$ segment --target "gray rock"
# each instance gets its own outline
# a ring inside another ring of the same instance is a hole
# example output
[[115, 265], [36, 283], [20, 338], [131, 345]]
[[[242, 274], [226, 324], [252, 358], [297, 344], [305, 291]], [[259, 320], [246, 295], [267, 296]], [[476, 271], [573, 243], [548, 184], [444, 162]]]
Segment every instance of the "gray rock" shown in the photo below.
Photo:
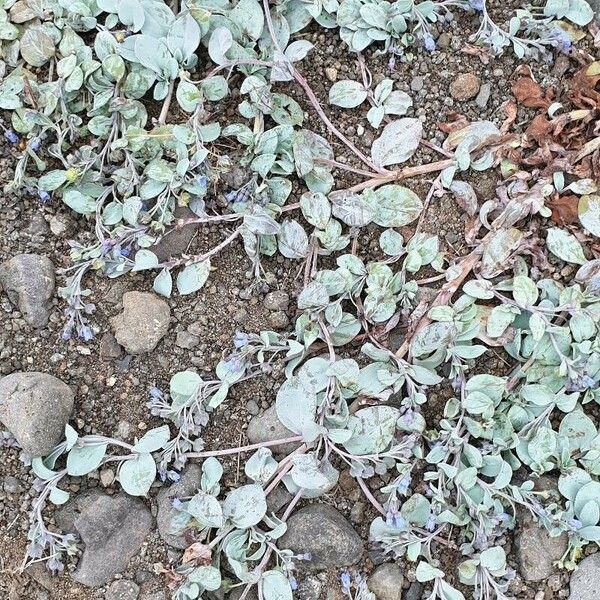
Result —
[[14, 494], [18, 494], [22, 489], [22, 485], [20, 481], [16, 478], [12, 476], [5, 476], [3, 482], [2, 487], [5, 492], [10, 495]]
[[99, 348], [99, 353], [101, 358], [108, 359], [117, 359], [121, 357], [123, 353], [123, 349], [121, 347], [118, 343], [115, 337], [110, 333], [104, 333], [100, 339]]
[[388, 563], [378, 566], [368, 579], [367, 584], [370, 591], [374, 593], [378, 600], [401, 600], [403, 580], [403, 573], [398, 565], [391, 563]]
[[28, 226], [28, 233], [32, 236], [42, 236], [46, 235], [49, 231], [49, 227], [42, 213], [36, 213], [32, 218]]
[[267, 505], [269, 513], [273, 512], [277, 513], [290, 503], [289, 502], [294, 498], [287, 490], [284, 486], [279, 485], [272, 491], [271, 491], [267, 497]]
[[287, 311], [289, 304], [289, 295], [285, 292], [278, 290], [266, 294], [264, 301], [264, 307], [269, 310], [276, 311]]
[[423, 592], [423, 584], [415, 581], [411, 584], [406, 593], [403, 600], [420, 600]]
[[113, 582], [109, 587], [105, 595], [105, 600], [137, 600], [140, 588], [135, 582], [127, 579], [121, 579]]
[[168, 330], [170, 319], [170, 309], [167, 303], [154, 294], [144, 292], [130, 291], [123, 294], [123, 312], [109, 320], [114, 330], [117, 342], [124, 347], [129, 354], [140, 354], [152, 351]]
[[130, 560], [139, 550], [152, 528], [152, 518], [149, 510], [140, 499], [122, 493], [114, 495], [98, 494], [95, 500], [87, 504], [75, 520], [74, 525], [84, 544], [84, 550], [73, 579], [81, 584], [91, 587], [104, 585], [117, 574], [125, 570]]
[[572, 574], [570, 582], [570, 591], [569, 600], [598, 600], [598, 591], [600, 579], [600, 554], [597, 553], [587, 557], [580, 562], [576, 571]]
[[485, 108], [489, 100], [491, 93], [491, 84], [485, 83], [481, 85], [478, 95], [475, 100], [476, 104], [481, 108]]
[[163, 590], [158, 590], [160, 591], [148, 592], [142, 593], [139, 600], [167, 600], [167, 596]]
[[184, 349], [192, 349], [198, 345], [200, 341], [199, 337], [186, 331], [177, 332], [175, 344], [177, 346]]
[[337, 510], [330, 506], [322, 504], [312, 504], [292, 514], [288, 521], [288, 528], [280, 543], [282, 548], [289, 548], [298, 554], [309, 553], [312, 557], [310, 561], [303, 561], [298, 564], [310, 571], [315, 571], [357, 564], [362, 558], [364, 551], [362, 540], [350, 524]]
[[57, 214], [52, 217], [49, 224], [51, 232], [58, 237], [66, 237], [74, 227], [75, 224], [73, 219], [67, 214]]
[[[232, 589], [228, 595], [226, 600], [239, 600], [246, 586], [242, 585]], [[246, 600], [258, 600], [257, 587], [255, 584], [250, 590], [246, 597]]]
[[49, 258], [34, 254], [20, 254], [6, 261], [0, 265], [0, 285], [8, 296], [12, 304], [16, 306], [23, 315], [26, 322], [30, 325], [37, 328], [45, 327], [49, 319], [49, 302], [55, 291], [55, 269]]
[[172, 498], [181, 498], [193, 495], [197, 492], [200, 485], [201, 477], [201, 468], [196, 464], [188, 464], [184, 470], [180, 480], [168, 488], [161, 489], [157, 496], [158, 513], [157, 514], [157, 525], [160, 536], [168, 545], [180, 549], [186, 549], [189, 545], [182, 535], [175, 535], [170, 533], [171, 529], [171, 520], [178, 512], [172, 505]]
[[298, 600], [319, 600], [323, 588], [321, 581], [316, 576], [308, 575], [298, 582], [298, 587], [294, 596], [298, 598]]
[[[178, 258], [186, 251], [198, 228], [198, 224], [192, 224], [181, 227], [174, 227], [167, 232], [150, 250], [158, 257], [160, 263], [174, 257]], [[175, 219], [188, 219], [198, 217], [187, 207], [177, 207], [174, 212]]]
[[[276, 413], [275, 404], [260, 415], [253, 417], [248, 426], [247, 433], [248, 440], [252, 444], [268, 442], [293, 436], [295, 434], [285, 427], [279, 420]], [[272, 452], [289, 453], [295, 450], [300, 445], [297, 443], [287, 443], [271, 447]]]
[[410, 87], [412, 91], [413, 91], [417, 92], [422, 90], [424, 86], [424, 77], [420, 76], [415, 76], [411, 81]]
[[270, 313], [268, 319], [269, 325], [275, 330], [281, 330], [286, 328], [289, 324], [289, 319], [287, 315], [284, 311], [276, 311]]
[[534, 522], [530, 517], [526, 517], [522, 528], [516, 538], [517, 550], [517, 557], [520, 567], [520, 573], [525, 581], [541, 581], [551, 576], [555, 571], [553, 563], [561, 558], [567, 549], [568, 539], [566, 533], [556, 537], [551, 537], [544, 528]]
[[47, 455], [62, 440], [65, 426], [73, 410], [74, 394], [64, 382], [49, 374], [38, 372], [17, 372], [0, 379], [0, 421], [14, 436], [25, 451], [34, 457]]

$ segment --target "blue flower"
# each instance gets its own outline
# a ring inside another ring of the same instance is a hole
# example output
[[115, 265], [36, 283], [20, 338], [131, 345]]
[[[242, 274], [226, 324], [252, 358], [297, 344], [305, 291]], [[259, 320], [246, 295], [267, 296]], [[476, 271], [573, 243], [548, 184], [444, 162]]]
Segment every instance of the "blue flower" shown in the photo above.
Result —
[[573, 518], [569, 518], [566, 523], [569, 528], [573, 531], [577, 531], [581, 529], [583, 526], [582, 522], [580, 520]]
[[566, 32], [561, 29], [557, 27], [551, 31], [550, 36], [555, 42], [555, 47], [561, 52], [566, 54], [571, 50], [572, 44], [571, 39]]
[[47, 192], [43, 190], [38, 190], [37, 192], [40, 202], [45, 203], [49, 201], [50, 199], [50, 194]]
[[155, 386], [153, 386], [149, 391], [150, 396], [154, 399], [162, 399], [163, 395], [160, 389]]
[[167, 471], [166, 475], [169, 480], [173, 482], [178, 482], [181, 478], [181, 474], [176, 471], [172, 470], [168, 470], [170, 471]]
[[343, 591], [348, 594], [350, 593], [351, 579], [350, 574], [346, 571], [345, 571], [341, 574], [340, 579]]
[[469, 0], [469, 4], [471, 8], [478, 12], [482, 12], [484, 8], [484, 0]]
[[248, 345], [250, 340], [248, 334], [236, 330], [233, 340], [234, 345], [236, 349], [242, 348]]
[[293, 575], [290, 575], [288, 578], [289, 583], [291, 588], [293, 592], [294, 591], [297, 589], [298, 585], [297, 581]]
[[195, 180], [197, 185], [201, 187], [206, 187], [208, 182], [208, 178], [204, 175], [198, 175]]
[[94, 339], [94, 335], [90, 327], [86, 325], [80, 325], [77, 329], [79, 338], [85, 341], [90, 341]]
[[227, 202], [232, 202], [236, 199], [237, 195], [237, 192], [235, 191], [231, 191], [224, 194], [224, 197]]
[[124, 257], [125, 257], [129, 256], [131, 252], [130, 248], [121, 248], [120, 251], [120, 255]]
[[183, 505], [182, 501], [178, 498], [173, 498], [171, 502], [173, 508], [180, 511], [183, 509]]
[[410, 486], [412, 479], [410, 475], [406, 475], [397, 483], [396, 487], [397, 491], [402, 494], [406, 494]]
[[41, 145], [41, 141], [39, 137], [35, 137], [29, 142], [29, 146], [32, 151], [37, 152], [39, 149]]
[[386, 515], [386, 523], [389, 527], [400, 530], [406, 528], [408, 524], [407, 522], [400, 514], [396, 509], [389, 509]]
[[6, 131], [5, 129], [4, 135], [7, 140], [10, 144], [15, 144], [17, 143], [19, 138], [18, 137], [16, 133], [11, 129], [7, 129]]
[[434, 531], [437, 525], [437, 520], [435, 515], [430, 515], [424, 527], [425, 527], [426, 530], [431, 532]]
[[435, 51], [436, 47], [435, 41], [431, 35], [429, 33], [425, 33], [423, 37], [423, 43], [425, 48], [428, 52], [432, 52]]

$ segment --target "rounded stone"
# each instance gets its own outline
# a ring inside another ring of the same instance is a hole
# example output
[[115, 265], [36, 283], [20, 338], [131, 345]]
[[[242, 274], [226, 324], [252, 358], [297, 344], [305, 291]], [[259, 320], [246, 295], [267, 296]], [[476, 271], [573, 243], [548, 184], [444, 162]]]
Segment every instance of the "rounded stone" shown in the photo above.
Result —
[[287, 311], [289, 304], [290, 299], [288, 293], [278, 290], [276, 291], [270, 292], [265, 296], [264, 303], [265, 308], [272, 311]]
[[374, 593], [378, 600], [401, 600], [402, 595], [403, 577], [403, 573], [398, 565], [390, 563], [385, 563], [376, 568], [369, 578], [367, 583], [370, 591]]
[[111, 324], [114, 329], [116, 341], [130, 354], [140, 354], [152, 351], [168, 331], [170, 319], [170, 309], [167, 303], [154, 294], [143, 292], [131, 291], [123, 294], [123, 312], [110, 320]]
[[280, 547], [290, 549], [297, 554], [310, 554], [310, 561], [301, 561], [297, 565], [311, 571], [316, 571], [353, 565], [358, 563], [362, 558], [364, 551], [363, 543], [360, 537], [343, 515], [331, 506], [322, 504], [312, 504], [292, 514], [288, 521], [288, 529], [281, 539]]
[[14, 436], [25, 452], [35, 457], [48, 455], [63, 438], [65, 426], [72, 412], [74, 403], [74, 394], [66, 384], [54, 376], [39, 372], [17, 372], [0, 379], [0, 421]]
[[465, 101], [475, 97], [478, 93], [480, 88], [480, 79], [472, 73], [465, 73], [457, 76], [450, 86], [450, 93], [453, 98], [458, 101]]
[[[247, 431], [247, 436], [250, 443], [253, 444], [269, 442], [294, 436], [294, 433], [285, 427], [278, 419], [275, 404], [260, 415], [253, 417], [248, 426]], [[271, 447], [273, 452], [289, 453], [293, 451], [298, 447], [299, 443], [285, 443]]]
[[18, 308], [26, 322], [33, 327], [40, 328], [47, 326], [49, 318], [49, 303], [54, 293], [55, 287], [54, 265], [47, 257], [34, 254], [21, 254], [13, 257], [0, 265], [0, 285], [4, 290], [12, 304]]
[[524, 524], [516, 539], [517, 545], [517, 557], [522, 577], [527, 581], [542, 581], [551, 576], [555, 571], [554, 563], [562, 557], [567, 549], [568, 541], [566, 534], [555, 537], [551, 537], [543, 527], [526, 516]]
[[105, 600], [137, 600], [140, 589], [136, 583], [127, 579], [121, 579], [113, 582], [108, 589], [105, 596]]
[[569, 600], [597, 600], [600, 577], [600, 554], [596, 553], [584, 559], [580, 562], [576, 571], [572, 574], [570, 582], [570, 593]]

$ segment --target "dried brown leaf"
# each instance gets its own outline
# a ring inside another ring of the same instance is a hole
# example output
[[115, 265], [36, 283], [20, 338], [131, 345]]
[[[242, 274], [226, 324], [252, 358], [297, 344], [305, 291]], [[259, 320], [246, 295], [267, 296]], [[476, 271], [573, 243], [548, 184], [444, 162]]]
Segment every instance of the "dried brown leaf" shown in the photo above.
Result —
[[559, 225], [568, 225], [578, 221], [578, 197], [571, 195], [553, 197], [547, 201], [547, 205], [552, 211], [552, 221]]
[[210, 547], [200, 542], [195, 542], [185, 550], [182, 560], [184, 564], [191, 563], [198, 565], [210, 565], [212, 558], [212, 552]]
[[549, 97], [549, 92], [544, 93], [540, 85], [531, 78], [529, 77], [520, 77], [512, 86], [512, 91], [519, 105], [529, 108], [540, 108], [547, 109], [551, 103], [551, 99]]

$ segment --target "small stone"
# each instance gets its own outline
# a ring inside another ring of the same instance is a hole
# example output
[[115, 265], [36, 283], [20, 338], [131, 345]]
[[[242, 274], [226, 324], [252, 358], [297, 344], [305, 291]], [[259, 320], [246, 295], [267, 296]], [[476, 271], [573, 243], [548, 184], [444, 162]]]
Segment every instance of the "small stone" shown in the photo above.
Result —
[[39, 372], [17, 372], [0, 379], [0, 421], [14, 436], [25, 451], [33, 457], [46, 456], [62, 440], [65, 426], [73, 412], [74, 394], [66, 384], [54, 376]]
[[[167, 231], [157, 243], [149, 249], [158, 257], [160, 263], [174, 257], [178, 258], [186, 251], [198, 228], [198, 224], [197, 223], [179, 227], [174, 227]], [[174, 213], [175, 219], [190, 219], [198, 216], [191, 210], [187, 207], [176, 207]]]
[[144, 292], [130, 291], [123, 294], [123, 312], [110, 319], [117, 340], [129, 354], [140, 354], [152, 351], [168, 331], [170, 319], [170, 309], [167, 303], [154, 294]]
[[28, 324], [37, 328], [45, 327], [49, 319], [49, 304], [55, 289], [55, 281], [54, 266], [48, 257], [34, 254], [20, 254], [0, 264], [0, 285], [4, 290], [12, 304], [17, 307]]
[[199, 337], [186, 331], [179, 331], [177, 334], [175, 344], [177, 346], [184, 349], [192, 349], [198, 345], [200, 341]]
[[158, 513], [157, 516], [157, 525], [160, 537], [169, 545], [175, 548], [182, 549], [187, 548], [189, 544], [181, 534], [175, 534], [171, 533], [171, 521], [179, 512], [172, 506], [172, 500], [176, 498], [182, 498], [194, 495], [199, 490], [202, 473], [201, 468], [195, 464], [188, 464], [182, 472], [180, 480], [168, 488], [164, 488], [160, 490], [157, 496]]
[[415, 581], [411, 584], [406, 593], [404, 600], [420, 600], [422, 596], [423, 590], [423, 584]]
[[412, 78], [410, 85], [410, 89], [415, 92], [418, 92], [422, 90], [424, 86], [424, 77], [422, 76], [416, 76]]
[[254, 416], [258, 414], [260, 412], [260, 408], [255, 400], [249, 400], [246, 404], [246, 409], [248, 413]]
[[555, 571], [553, 563], [559, 560], [564, 554], [567, 548], [568, 538], [564, 533], [557, 537], [551, 537], [545, 529], [533, 521], [530, 517], [525, 517], [523, 526], [516, 539], [517, 549], [517, 557], [520, 567], [520, 573], [525, 581], [542, 581], [551, 576]]
[[450, 93], [453, 98], [458, 101], [465, 101], [475, 97], [478, 93], [480, 88], [480, 80], [472, 73], [465, 73], [457, 76], [451, 84], [450, 87]]
[[297, 565], [312, 571], [316, 571], [353, 565], [358, 563], [362, 558], [364, 551], [362, 540], [346, 519], [333, 507], [323, 504], [312, 504], [296, 512], [289, 518], [287, 531], [281, 539], [281, 547], [290, 549], [297, 554], [310, 553], [311, 561], [301, 561]]
[[55, 236], [59, 237], [63, 237], [67, 236], [74, 225], [73, 219], [69, 215], [65, 214], [59, 214], [51, 217], [49, 224], [50, 230]]
[[269, 514], [272, 512], [277, 513], [290, 503], [289, 502], [294, 498], [287, 490], [285, 487], [280, 485], [275, 488], [267, 497], [267, 505]]
[[28, 226], [28, 233], [32, 236], [43, 236], [47, 234], [49, 230], [49, 226], [44, 217], [41, 213], [36, 213], [32, 218]]
[[268, 321], [271, 327], [275, 330], [281, 330], [286, 328], [289, 324], [289, 318], [284, 311], [279, 310], [269, 314]]
[[106, 333], [101, 336], [99, 347], [99, 353], [101, 358], [108, 359], [117, 359], [121, 357], [123, 353], [123, 349], [118, 343], [115, 337], [110, 333]]
[[289, 295], [285, 292], [277, 290], [266, 294], [264, 301], [264, 305], [266, 309], [273, 311], [287, 311], [289, 306]]
[[587, 557], [580, 562], [576, 571], [571, 575], [569, 600], [598, 600], [598, 590], [600, 578], [600, 552]]
[[162, 590], [157, 590], [159, 591], [141, 593], [142, 594], [139, 599], [140, 600], [167, 600], [166, 593]]
[[[285, 427], [278, 419], [275, 406], [273, 405], [260, 415], [254, 417], [250, 422], [248, 426], [247, 433], [248, 440], [252, 444], [267, 442], [290, 437], [295, 434]], [[270, 447], [273, 452], [290, 453], [298, 447], [299, 443], [287, 443]]]
[[298, 587], [295, 596], [300, 600], [319, 600], [322, 590], [322, 583], [316, 576], [308, 575], [300, 580], [298, 583]]
[[369, 578], [367, 583], [370, 591], [374, 593], [378, 600], [401, 600], [402, 595], [403, 575], [402, 569], [398, 565], [390, 563], [379, 565]]
[[150, 512], [141, 500], [122, 493], [111, 496], [101, 492], [92, 502], [88, 503], [75, 520], [74, 525], [84, 544], [84, 550], [76, 571], [72, 574], [74, 580], [88, 587], [102, 586], [108, 582], [117, 574], [125, 570], [130, 560], [139, 550], [152, 528], [152, 518]]
[[333, 83], [337, 81], [338, 75], [338, 70], [335, 68], [331, 67], [327, 67], [326, 69], [325, 67], [325, 74], [328, 80]]
[[135, 582], [127, 579], [121, 579], [113, 582], [108, 589], [105, 596], [105, 600], [137, 600], [140, 588]]
[[115, 479], [115, 474], [113, 470], [109, 468], [101, 469], [100, 476], [100, 481], [103, 487], [107, 487], [111, 486]]
[[5, 476], [2, 487], [6, 493], [10, 495], [19, 493], [22, 489], [21, 482], [16, 478], [12, 476]]
[[476, 104], [481, 108], [485, 108], [487, 106], [491, 93], [491, 84], [485, 83], [481, 85], [478, 95], [475, 100]]
[[437, 46], [442, 49], [448, 48], [450, 45], [451, 41], [451, 37], [448, 33], [444, 32], [438, 37], [437, 44]]

